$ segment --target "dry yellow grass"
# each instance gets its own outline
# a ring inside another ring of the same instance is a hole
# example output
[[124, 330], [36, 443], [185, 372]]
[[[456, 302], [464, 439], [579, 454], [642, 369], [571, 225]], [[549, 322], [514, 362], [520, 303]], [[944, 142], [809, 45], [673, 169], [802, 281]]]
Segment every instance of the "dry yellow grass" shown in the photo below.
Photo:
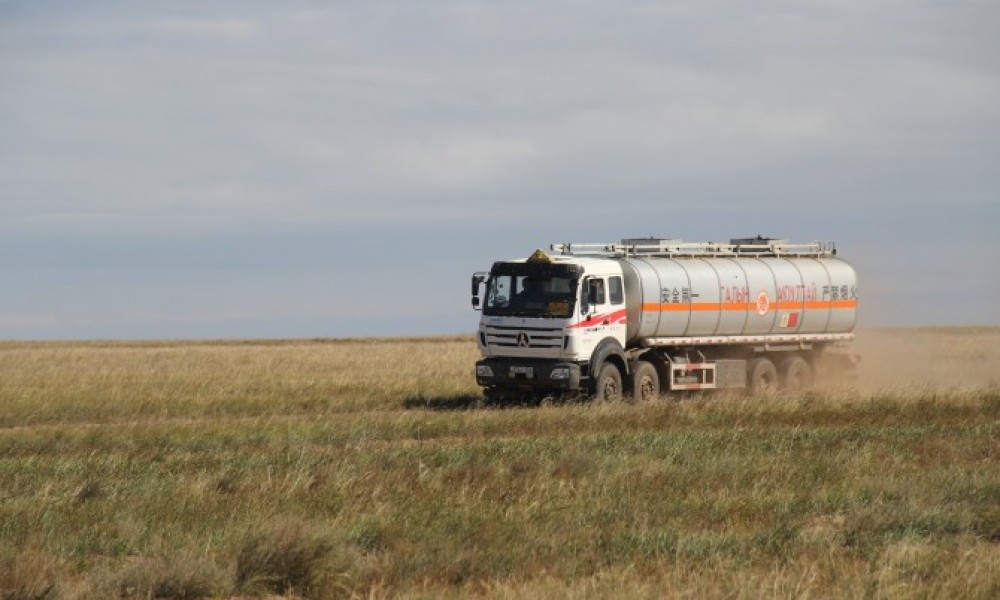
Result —
[[859, 387], [764, 398], [718, 395], [636, 404], [576, 404], [528, 409], [466, 410], [478, 393], [471, 370], [477, 354], [472, 339], [161, 343], [0, 343], [0, 598], [42, 598], [300, 596], [564, 598], [587, 597], [944, 597], [991, 598], [1000, 595], [1000, 389], [1000, 329], [864, 331], [857, 344], [865, 359]]

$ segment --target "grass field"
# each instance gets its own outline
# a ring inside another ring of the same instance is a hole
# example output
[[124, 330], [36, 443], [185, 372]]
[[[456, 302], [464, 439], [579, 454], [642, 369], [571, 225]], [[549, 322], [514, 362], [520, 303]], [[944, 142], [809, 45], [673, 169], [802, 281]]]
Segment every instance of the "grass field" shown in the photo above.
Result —
[[858, 386], [790, 396], [754, 397], [715, 395], [643, 403], [577, 404], [528, 408], [474, 410], [473, 339], [161, 343], [0, 343], [0, 598], [402, 597], [594, 598], [726, 597], [1000, 598], [1000, 328], [863, 331], [855, 348], [865, 356]]

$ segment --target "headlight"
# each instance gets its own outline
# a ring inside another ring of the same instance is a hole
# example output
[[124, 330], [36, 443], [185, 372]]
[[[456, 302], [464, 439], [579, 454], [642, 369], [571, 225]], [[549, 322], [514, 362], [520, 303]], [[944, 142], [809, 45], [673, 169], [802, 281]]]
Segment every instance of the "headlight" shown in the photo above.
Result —
[[551, 371], [550, 378], [554, 380], [564, 380], [569, 378], [570, 374], [570, 369], [566, 367], [560, 367], [554, 369]]
[[492, 370], [490, 366], [486, 365], [477, 365], [476, 370], [476, 375], [479, 377], [493, 377], [494, 375]]

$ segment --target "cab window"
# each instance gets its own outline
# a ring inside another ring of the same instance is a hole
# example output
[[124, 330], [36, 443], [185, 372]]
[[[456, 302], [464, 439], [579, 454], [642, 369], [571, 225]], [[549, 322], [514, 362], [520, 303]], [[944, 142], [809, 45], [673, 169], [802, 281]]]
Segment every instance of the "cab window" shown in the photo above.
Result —
[[609, 279], [609, 291], [610, 301], [612, 305], [621, 305], [624, 301], [624, 296], [623, 291], [622, 278], [618, 276], [614, 276]]
[[589, 290], [590, 302], [595, 305], [600, 305], [606, 303], [605, 290], [605, 283], [603, 279], [597, 278], [591, 278], [589, 281]]

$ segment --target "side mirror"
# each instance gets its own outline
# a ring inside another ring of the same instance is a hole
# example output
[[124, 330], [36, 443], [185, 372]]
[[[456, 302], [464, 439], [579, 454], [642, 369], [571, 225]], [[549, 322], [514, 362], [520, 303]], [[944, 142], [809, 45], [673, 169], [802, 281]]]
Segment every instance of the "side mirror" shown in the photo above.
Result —
[[590, 311], [590, 277], [582, 279], [581, 284], [581, 293], [580, 312], [581, 316], [585, 316]]
[[481, 302], [479, 295], [480, 286], [487, 280], [487, 274], [482, 272], [478, 272], [473, 274], [471, 283], [472, 303], [473, 308], [479, 310]]

